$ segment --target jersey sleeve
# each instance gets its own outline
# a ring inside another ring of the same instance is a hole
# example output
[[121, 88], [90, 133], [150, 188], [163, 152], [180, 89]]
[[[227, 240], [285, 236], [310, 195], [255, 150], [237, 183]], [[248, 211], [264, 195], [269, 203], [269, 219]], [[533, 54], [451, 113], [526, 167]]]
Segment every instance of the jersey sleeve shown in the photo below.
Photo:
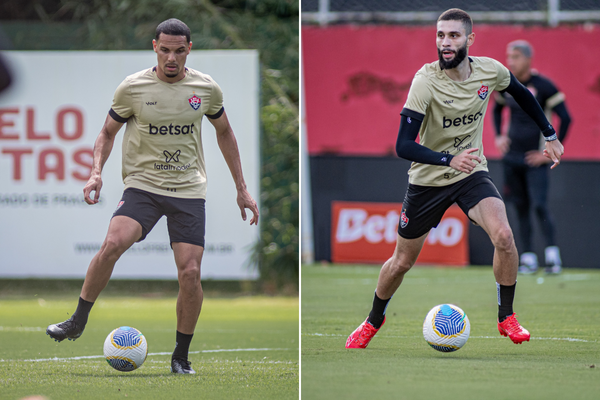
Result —
[[222, 114], [223, 104], [223, 93], [219, 85], [212, 79], [212, 88], [210, 102], [208, 110], [206, 112], [207, 117], [217, 118]]
[[510, 82], [510, 71], [503, 65], [497, 61], [492, 59], [492, 60], [496, 67], [497, 71], [497, 80], [495, 90], [499, 91], [503, 91], [509, 86]]
[[427, 77], [421, 72], [418, 72], [413, 79], [404, 108], [425, 115], [432, 98], [432, 94], [429, 86]]
[[110, 112], [111, 117], [117, 121], [122, 123], [126, 122], [129, 117], [133, 114], [133, 100], [129, 83], [128, 79], [125, 79], [117, 88], [114, 95], [113, 102]]

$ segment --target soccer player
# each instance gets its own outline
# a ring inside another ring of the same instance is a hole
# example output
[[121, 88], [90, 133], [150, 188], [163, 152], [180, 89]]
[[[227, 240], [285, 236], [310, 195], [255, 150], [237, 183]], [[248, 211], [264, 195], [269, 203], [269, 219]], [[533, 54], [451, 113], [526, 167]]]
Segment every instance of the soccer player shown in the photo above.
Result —
[[110, 278], [116, 261], [133, 243], [143, 240], [162, 216], [166, 215], [170, 239], [178, 272], [179, 290], [176, 309], [177, 319], [176, 344], [171, 363], [172, 373], [195, 374], [188, 360], [189, 347], [201, 309], [203, 295], [200, 279], [201, 259], [204, 251], [206, 176], [200, 129], [204, 114], [215, 128], [219, 147], [228, 165], [237, 189], [237, 203], [241, 211], [242, 220], [246, 220], [246, 207], [252, 212], [251, 225], [258, 223], [259, 213], [256, 203], [246, 189], [236, 140], [223, 105], [223, 96], [220, 88], [210, 76], [184, 66], [191, 49], [190, 31], [186, 24], [176, 19], [169, 19], [158, 25], [153, 45], [158, 61], [156, 66], [129, 76], [117, 87], [112, 106], [94, 146], [93, 167], [90, 178], [84, 188], [85, 201], [89, 204], [98, 204], [102, 183], [101, 172], [110, 153], [116, 136], [123, 124], [127, 123], [123, 140], [122, 171], [125, 188], [122, 198], [111, 220], [105, 241], [89, 265], [76, 311], [67, 321], [48, 326], [46, 333], [59, 342], [65, 339], [75, 340], [83, 333], [91, 308]]
[[[563, 268], [559, 248], [555, 245], [554, 224], [547, 205], [547, 198], [549, 175], [549, 159], [543, 155], [540, 129], [508, 93], [495, 93], [496, 104], [493, 112], [496, 131], [496, 146], [503, 155], [504, 187], [504, 195], [507, 201], [514, 204], [518, 216], [521, 242], [519, 247], [521, 251], [519, 273], [530, 274], [538, 271], [538, 258], [532, 247], [532, 227], [530, 215], [532, 205], [538, 218], [546, 244], [545, 253], [546, 273], [559, 274]], [[564, 101], [565, 97], [550, 80], [530, 68], [533, 55], [533, 47], [522, 39], [507, 44], [507, 65], [518, 81], [529, 89], [547, 114], [555, 113], [560, 119], [558, 138], [562, 143], [567, 134], [571, 119]], [[506, 105], [510, 110], [510, 127], [507, 135], [502, 135], [502, 110]]]
[[[488, 175], [486, 159], [482, 151], [482, 138], [483, 122], [491, 91], [507, 91], [535, 122], [546, 138], [545, 155], [554, 162], [552, 168], [557, 166], [563, 153], [563, 147], [533, 95], [498, 61], [484, 57], [468, 57], [468, 49], [475, 41], [470, 15], [459, 9], [450, 9], [441, 14], [437, 22], [436, 42], [439, 60], [423, 66], [415, 75], [401, 117], [396, 149], [398, 156], [413, 161], [409, 173], [409, 183], [400, 217], [396, 247], [392, 257], [384, 263], [379, 276], [371, 311], [368, 317], [347, 339], [346, 348], [365, 348], [384, 323], [388, 303], [417, 259], [429, 231], [439, 223], [444, 213], [453, 203], [457, 203], [470, 220], [482, 227], [489, 236], [495, 248], [493, 266], [498, 298], [498, 331], [518, 344], [530, 339], [530, 333], [520, 325], [513, 310], [518, 264], [518, 255], [502, 198]], [[420, 144], [414, 141], [420, 135]]]

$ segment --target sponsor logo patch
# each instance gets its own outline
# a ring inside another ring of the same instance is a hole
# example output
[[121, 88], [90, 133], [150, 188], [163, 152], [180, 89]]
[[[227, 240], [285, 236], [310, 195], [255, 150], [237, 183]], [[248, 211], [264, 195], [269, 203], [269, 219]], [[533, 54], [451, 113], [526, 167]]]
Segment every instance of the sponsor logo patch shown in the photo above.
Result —
[[201, 99], [194, 94], [189, 100], [189, 103], [191, 107], [195, 110], [197, 110], [200, 108], [201, 104]]
[[171, 161], [178, 162], [179, 162], [179, 156], [181, 153], [181, 151], [179, 150], [172, 154], [168, 151], [166, 149], [163, 153], [163, 154], [165, 157], [165, 161], [166, 163], [170, 163]]
[[477, 92], [478, 96], [483, 100], [484, 100], [487, 98], [488, 92], [488, 86], [482, 85], [480, 89]]

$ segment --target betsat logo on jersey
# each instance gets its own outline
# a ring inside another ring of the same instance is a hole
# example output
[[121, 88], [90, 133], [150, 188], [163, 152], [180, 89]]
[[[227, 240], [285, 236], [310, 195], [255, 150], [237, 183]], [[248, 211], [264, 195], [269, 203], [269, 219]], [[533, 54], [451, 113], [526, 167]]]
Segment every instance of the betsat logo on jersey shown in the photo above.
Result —
[[127, 372], [132, 371], [142, 366], [146, 359], [148, 351], [148, 345], [145, 336], [137, 329], [127, 326], [122, 326], [112, 331], [107, 337], [104, 344], [104, 355], [108, 364], [116, 370]]
[[464, 346], [468, 339], [470, 334], [470, 322], [465, 312], [457, 306], [450, 304], [442, 304], [434, 307], [430, 310], [425, 318], [423, 325], [423, 335], [428, 344], [433, 348], [441, 352], [453, 352]]
[[162, 135], [178, 135], [182, 134], [184, 135], [189, 134], [193, 134], [194, 123], [187, 125], [176, 125], [172, 124], [159, 126], [149, 124], [149, 135], [156, 135], [160, 133]]

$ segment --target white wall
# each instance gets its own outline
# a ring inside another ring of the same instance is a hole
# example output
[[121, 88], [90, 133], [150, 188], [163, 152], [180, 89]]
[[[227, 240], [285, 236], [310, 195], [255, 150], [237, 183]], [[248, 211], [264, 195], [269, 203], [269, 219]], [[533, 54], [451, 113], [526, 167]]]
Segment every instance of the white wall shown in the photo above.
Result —
[[[90, 206], [84, 203], [82, 192], [91, 163], [90, 151], [111, 106], [115, 88], [126, 76], [156, 64], [156, 55], [150, 51], [110, 52], [4, 52], [17, 78], [12, 87], [0, 96], [0, 277], [84, 277], [89, 262], [104, 239], [110, 219], [123, 191], [121, 175], [121, 141], [124, 128], [119, 133], [112, 153], [104, 169], [100, 204]], [[213, 127], [204, 119], [202, 130], [208, 177], [206, 243], [201, 277], [219, 279], [255, 279], [258, 273], [248, 264], [249, 249], [258, 238], [259, 229], [241, 220], [234, 184], [226, 164], [218, 148]], [[250, 193], [259, 201], [259, 76], [258, 53], [253, 50], [238, 51], [191, 51], [186, 66], [210, 74], [223, 88], [225, 107], [238, 141], [245, 177]], [[166, 221], [163, 217], [146, 239], [129, 250], [116, 265], [113, 277], [176, 279], [176, 270], [166, 228]], [[64, 159], [64, 179], [59, 178], [57, 161], [61, 154]], [[80, 132], [77, 126], [78, 120], [82, 122]]]

